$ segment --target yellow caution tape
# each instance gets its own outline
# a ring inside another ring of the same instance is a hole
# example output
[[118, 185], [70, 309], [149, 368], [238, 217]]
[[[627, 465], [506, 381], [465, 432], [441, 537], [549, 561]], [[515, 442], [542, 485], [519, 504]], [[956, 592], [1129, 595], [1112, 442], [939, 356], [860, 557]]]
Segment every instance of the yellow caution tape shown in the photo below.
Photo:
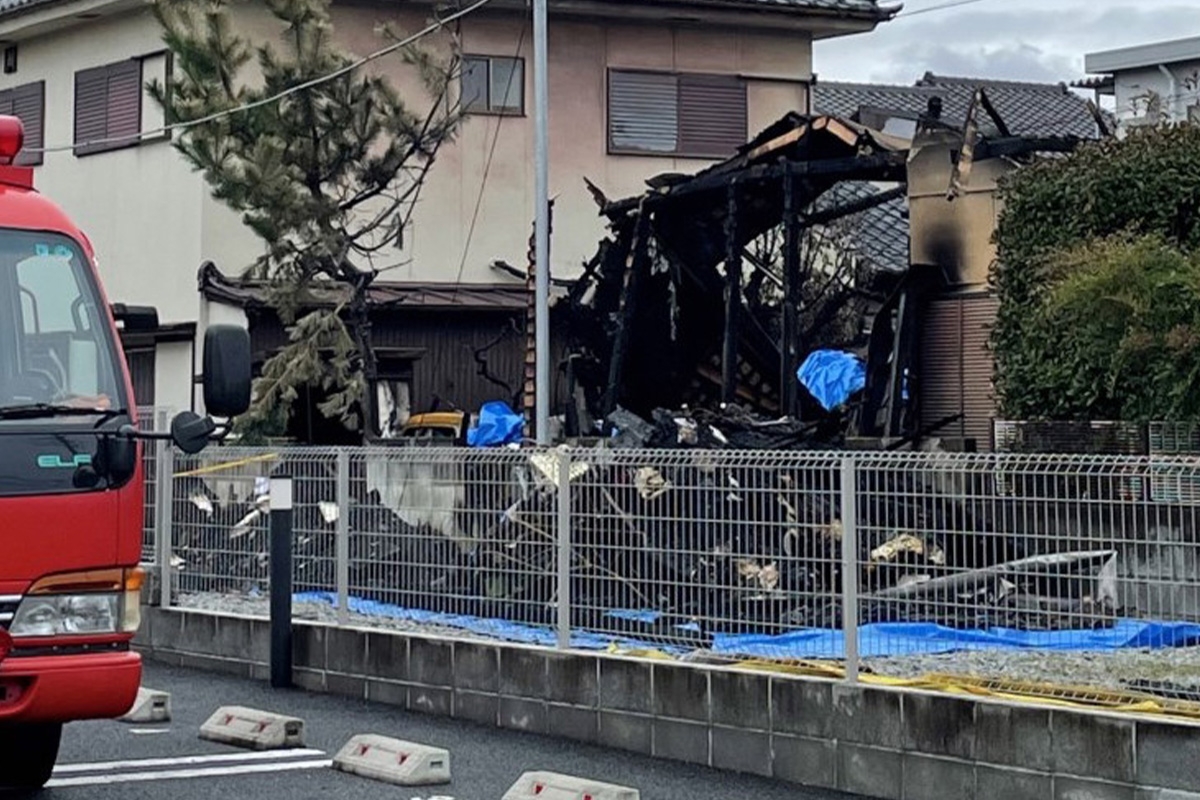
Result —
[[[1112, 712], [1172, 716], [1200, 720], [1200, 703], [1156, 697], [1148, 694], [1083, 686], [1073, 686], [1002, 679], [992, 679], [936, 673], [914, 678], [900, 678], [866, 672], [860, 674], [858, 680], [861, 684], [894, 688], [904, 688], [1024, 703], [1035, 703], [1073, 709], [1102, 709]], [[804, 661], [776, 661], [761, 659], [731, 661], [728, 666], [740, 669], [798, 676], [845, 680], [846, 669], [839, 663]], [[628, 649], [611, 644], [607, 651], [613, 654], [648, 657], [660, 660], [672, 657], [660, 651]]]
[[173, 475], [174, 478], [190, 477], [215, 473], [248, 465], [273, 460], [278, 458], [278, 454], [270, 454], [216, 464], [188, 471], [175, 473]]

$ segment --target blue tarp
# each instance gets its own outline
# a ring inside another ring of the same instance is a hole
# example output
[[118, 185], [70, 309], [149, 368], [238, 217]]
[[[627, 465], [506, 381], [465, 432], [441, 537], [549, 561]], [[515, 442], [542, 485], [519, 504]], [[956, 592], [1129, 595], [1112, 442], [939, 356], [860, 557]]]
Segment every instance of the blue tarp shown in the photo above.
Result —
[[[983, 630], [959, 630], [929, 623], [881, 623], [862, 626], [859, 632], [859, 651], [861, 656], [874, 658], [920, 654], [926, 655], [968, 650], [1009, 650], [1104, 651], [1130, 649], [1179, 647], [1200, 644], [1200, 625], [1189, 623], [1170, 623], [1119, 619], [1113, 627], [1093, 630], [1032, 631], [998, 628]], [[813, 629], [775, 635], [741, 635], [719, 634], [714, 637], [713, 650], [718, 653], [766, 657], [808, 659], [844, 659], [844, 638], [841, 631]]]
[[[1157, 649], [1200, 645], [1200, 624], [1126, 620], [1118, 620], [1113, 627], [1095, 630], [1032, 631], [998, 628], [983, 630], [959, 630], [928, 623], [878, 623], [860, 627], [859, 653], [865, 658], [937, 654], [968, 650], [1005, 650], [1110, 651], [1124, 649]], [[348, 602], [353, 613], [451, 627], [501, 640], [547, 646], [556, 645], [556, 632], [549, 626], [530, 625], [472, 616], [410, 609], [352, 596]], [[711, 646], [715, 653], [738, 656], [824, 660], [844, 658], [844, 639], [841, 630], [810, 629], [775, 635], [715, 634]], [[637, 638], [572, 631], [571, 646], [578, 649], [603, 650], [611, 644], [682, 654], [692, 649], [642, 641]], [[606, 616], [651, 624], [661, 616], [654, 611], [614, 610]], [[307, 592], [294, 595], [294, 602], [336, 603], [336, 593]], [[698, 625], [675, 625], [676, 630], [697, 633]]]
[[[503, 620], [403, 608], [398, 606], [350, 596], [349, 601], [350, 611], [360, 614], [456, 628], [496, 639], [534, 645], [553, 646], [557, 643], [556, 632], [552, 627], [520, 624]], [[583, 631], [572, 631], [571, 647], [584, 650], [603, 650], [615, 643], [626, 647], [656, 649], [666, 652], [684, 653], [684, 649], [667, 647], [620, 636], [594, 634]], [[336, 605], [337, 594], [324, 592], [306, 592], [293, 595], [293, 603], [319, 602]]]
[[810, 354], [797, 372], [798, 379], [809, 392], [828, 412], [842, 405], [856, 393], [865, 388], [866, 382], [865, 367], [859, 358], [849, 353], [830, 350], [818, 350]]
[[524, 418], [512, 410], [507, 403], [500, 401], [491, 401], [483, 405], [480, 411], [478, 425], [468, 430], [467, 441], [469, 447], [492, 447], [520, 442], [523, 436]]

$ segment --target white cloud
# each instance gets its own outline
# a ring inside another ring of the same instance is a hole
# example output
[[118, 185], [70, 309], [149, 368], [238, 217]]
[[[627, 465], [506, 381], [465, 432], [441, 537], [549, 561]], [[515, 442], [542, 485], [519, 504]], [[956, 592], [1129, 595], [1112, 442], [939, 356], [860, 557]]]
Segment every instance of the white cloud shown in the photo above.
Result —
[[[817, 42], [813, 66], [822, 79], [910, 84], [927, 71], [948, 75], [1056, 82], [1082, 78], [1085, 53], [1200, 34], [1200, 4], [1171, 0], [985, 0], [975, 5], [899, 18], [878, 27], [874, 33]], [[906, 11], [937, 5], [937, 0], [908, 0]]]

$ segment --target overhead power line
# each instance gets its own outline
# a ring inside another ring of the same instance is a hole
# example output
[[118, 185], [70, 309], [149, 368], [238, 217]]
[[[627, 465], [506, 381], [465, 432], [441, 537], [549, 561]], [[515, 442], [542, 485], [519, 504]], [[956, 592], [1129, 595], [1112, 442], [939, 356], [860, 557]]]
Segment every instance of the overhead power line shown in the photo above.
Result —
[[914, 16], [939, 11], [977, 4], [985, 0], [949, 0], [951, 1], [932, 6], [908, 11], [903, 11], [895, 18], [901, 18]]
[[[153, 137], [206, 124], [235, 114], [251, 110], [277, 102], [291, 95], [322, 85], [359, 69], [369, 63], [404, 48], [425, 37], [440, 30], [446, 25], [464, 17], [485, 5], [492, 0], [477, 0], [473, 4], [436, 21], [414, 34], [357, 60], [335, 71], [287, 88], [273, 95], [232, 108], [213, 113], [197, 119], [165, 125], [158, 128], [140, 133], [140, 137]], [[69, 152], [81, 148], [129, 142], [130, 136], [99, 139], [41, 148], [26, 148], [22, 152], [35, 153]]]

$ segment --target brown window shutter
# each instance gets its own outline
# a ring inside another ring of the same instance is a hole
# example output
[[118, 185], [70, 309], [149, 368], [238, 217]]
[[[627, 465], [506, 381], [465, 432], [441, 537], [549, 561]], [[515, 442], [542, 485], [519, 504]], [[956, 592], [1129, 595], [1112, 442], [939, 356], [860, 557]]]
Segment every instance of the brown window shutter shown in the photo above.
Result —
[[106, 138], [107, 128], [108, 84], [108, 68], [103, 67], [77, 72], [75, 80], [74, 131], [74, 140], [77, 154], [100, 151], [104, 146], [88, 146], [84, 143], [97, 141]]
[[[917, 376], [922, 426], [933, 426], [948, 417], [963, 413], [962, 372], [962, 299], [950, 297], [931, 300], [922, 323], [920, 368]], [[964, 421], [960, 421], [937, 430], [933, 436], [958, 437], [965, 435]]]
[[989, 294], [978, 294], [963, 298], [963, 333], [963, 404], [966, 436], [976, 438], [979, 450], [989, 450], [991, 446], [991, 437], [996, 408], [994, 392], [994, 359], [988, 343], [998, 310], [998, 300]]
[[43, 163], [44, 157], [43, 152], [27, 152], [31, 148], [39, 150], [44, 146], [44, 80], [11, 89], [12, 107], [11, 113], [21, 119], [25, 133], [25, 150], [17, 156], [14, 163], [23, 166], [35, 166]]
[[682, 155], [723, 158], [733, 155], [747, 140], [747, 95], [745, 82], [735, 76], [723, 76], [686, 74], [679, 77], [678, 109], [679, 129], [679, 151]]
[[112, 65], [109, 69], [108, 77], [107, 116], [107, 138], [113, 139], [137, 137], [141, 132], [142, 80], [142, 61], [128, 61]]
[[81, 155], [115, 149], [137, 143], [141, 130], [142, 92], [142, 61], [130, 60], [76, 73], [75, 89], [75, 154]]
[[610, 151], [674, 154], [678, 147], [677, 79], [674, 75], [662, 73], [628, 72], [614, 70], [609, 73], [608, 123]]

